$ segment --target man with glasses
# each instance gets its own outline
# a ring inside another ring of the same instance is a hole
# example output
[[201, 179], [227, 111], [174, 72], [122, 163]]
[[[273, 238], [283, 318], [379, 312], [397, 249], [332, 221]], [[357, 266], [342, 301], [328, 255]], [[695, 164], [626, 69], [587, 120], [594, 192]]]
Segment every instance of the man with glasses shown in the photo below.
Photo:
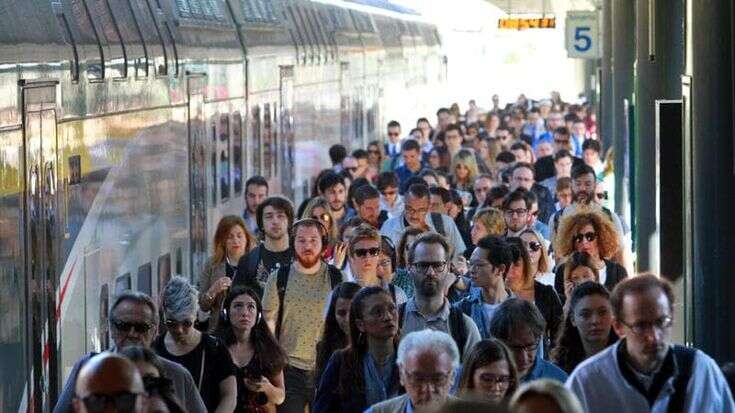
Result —
[[510, 349], [515, 361], [521, 383], [543, 378], [551, 379], [563, 382], [567, 379], [567, 374], [557, 366], [539, 357], [538, 350], [546, 330], [546, 323], [544, 317], [533, 303], [514, 297], [503, 302], [494, 314], [490, 324], [490, 335], [502, 341]]
[[701, 412], [730, 413], [735, 411], [735, 407], [729, 387], [717, 364], [701, 350], [671, 344], [671, 333], [673, 322], [674, 293], [670, 283], [651, 274], [647, 274], [627, 279], [616, 286], [611, 297], [614, 316], [613, 327], [621, 339], [617, 343], [580, 364], [572, 373], [565, 385], [579, 398], [584, 410], [604, 413], [633, 412]]
[[554, 199], [552, 193], [545, 187], [537, 183], [534, 178], [534, 167], [530, 163], [518, 162], [513, 167], [511, 174], [511, 183], [510, 187], [511, 191], [522, 188], [535, 194], [539, 205], [539, 219], [546, 222], [555, 210], [554, 205]]
[[401, 215], [387, 220], [382, 226], [380, 231], [381, 235], [387, 236], [397, 245], [402, 235], [406, 228], [411, 227], [426, 231], [434, 231], [446, 236], [453, 251], [453, 258], [460, 255], [465, 251], [466, 246], [458, 229], [453, 219], [447, 215], [430, 213], [430, 195], [429, 188], [423, 184], [414, 184], [409, 186], [405, 196], [405, 207], [404, 211]]
[[531, 208], [531, 204], [526, 196], [527, 191], [523, 189], [516, 189], [504, 198], [502, 206], [506, 228], [506, 237], [517, 237], [528, 228], [528, 215]]
[[[120, 349], [130, 346], [142, 346], [150, 349], [152, 343], [158, 332], [158, 314], [157, 309], [152, 299], [144, 293], [131, 291], [125, 291], [118, 295], [111, 307], [109, 320], [111, 337], [114, 345], [111, 351], [115, 352]], [[162, 357], [156, 357], [162, 368], [162, 373], [172, 381], [174, 392], [187, 412], [206, 412], [206, 408], [201, 398], [191, 375], [184, 367], [177, 363], [169, 361]], [[75, 386], [80, 370], [97, 353], [89, 353], [75, 364], [60, 395], [53, 412], [58, 413], [70, 412], [72, 408], [72, 402], [75, 392]]]
[[459, 367], [460, 359], [458, 349], [452, 338], [445, 333], [431, 330], [423, 330], [408, 334], [401, 340], [398, 348], [396, 360], [399, 369], [400, 383], [407, 390], [405, 394], [376, 404], [368, 409], [366, 413], [391, 413], [434, 412], [439, 411], [446, 402], [454, 399], [449, 394], [455, 380], [455, 370]]
[[387, 133], [388, 141], [385, 145], [385, 154], [392, 159], [397, 158], [401, 153], [401, 126], [399, 122], [392, 119], [387, 125]]
[[[81, 369], [77, 377], [73, 402], [74, 411], [78, 413], [127, 412], [144, 412], [145, 394], [143, 380], [136, 366], [131, 361], [124, 357], [110, 352], [105, 352], [92, 357]], [[110, 410], [113, 405], [114, 409]]]
[[399, 321], [403, 337], [412, 332], [427, 329], [440, 331], [451, 334], [462, 354], [468, 354], [470, 350], [480, 339], [479, 331], [473, 320], [459, 309], [452, 307], [445, 296], [445, 292], [453, 278], [449, 276], [449, 260], [451, 256], [451, 248], [444, 237], [434, 232], [429, 232], [421, 235], [412, 243], [408, 253], [408, 270], [414, 285], [414, 297], [405, 304], [399, 307]]

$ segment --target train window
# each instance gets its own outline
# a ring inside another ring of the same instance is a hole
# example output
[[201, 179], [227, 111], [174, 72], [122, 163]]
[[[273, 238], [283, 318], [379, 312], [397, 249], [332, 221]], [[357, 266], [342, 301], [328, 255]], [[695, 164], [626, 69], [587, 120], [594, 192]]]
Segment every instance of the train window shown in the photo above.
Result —
[[163, 47], [163, 42], [157, 28], [157, 25], [153, 17], [153, 12], [146, 0], [128, 0], [144, 41], [145, 47], [147, 51], [147, 61], [138, 63], [152, 65], [154, 70], [153, 73], [157, 75], [165, 75], [167, 71], [166, 62], [165, 51]]
[[115, 295], [119, 295], [121, 292], [132, 289], [131, 274], [128, 272], [117, 278], [115, 282]]
[[[100, 43], [97, 31], [92, 22], [86, 3], [81, 0], [72, 0], [70, 5], [72, 13], [76, 21], [79, 32], [79, 42], [83, 44], [100, 47]], [[86, 64], [87, 78], [91, 80], [104, 79], [104, 62], [102, 61], [101, 48], [97, 48], [97, 53], [92, 52], [95, 47], [89, 47], [89, 56], [94, 56], [86, 60]]]
[[211, 134], [212, 140], [211, 149], [210, 166], [212, 174], [211, 189], [212, 187], [212, 204], [215, 205], [217, 204], [217, 191], [218, 183], [217, 179], [218, 173], [218, 162], [217, 139], [217, 128], [216, 121], [213, 119], [211, 123]]
[[271, 108], [269, 103], [265, 103], [263, 107], [263, 144], [262, 142], [263, 150], [262, 175], [269, 179], [272, 175], [271, 173], [274, 155], [273, 150], [273, 141], [271, 115]]
[[137, 290], [146, 294], [150, 296], [152, 295], [152, 268], [151, 263], [146, 263], [138, 268], [137, 279]]
[[312, 52], [310, 57], [312, 64], [316, 60], [321, 58], [319, 43], [316, 37], [315, 32], [310, 21], [305, 17], [305, 11], [298, 7], [297, 6], [296, 11], [298, 18], [299, 23], [305, 33], [311, 47]]
[[184, 273], [183, 272], [183, 257], [182, 250], [179, 246], [176, 251], [176, 252], [175, 273], [179, 275]]
[[100, 350], [109, 349], [109, 307], [110, 303], [109, 286], [105, 283], [100, 287], [99, 302], [99, 334]]
[[160, 293], [163, 289], [163, 288], [171, 277], [171, 257], [169, 253], [163, 255], [158, 258], [157, 267], [157, 281], [158, 279], [157, 288], [158, 286], [157, 292]]
[[273, 102], [272, 105], [273, 118], [272, 122], [273, 148], [273, 164], [271, 168], [273, 172], [273, 176], [277, 176], [279, 169], [279, 163], [280, 153], [281, 147], [279, 139], [279, 133], [278, 122], [280, 118], [278, 111], [279, 106], [278, 106], [277, 102]]
[[263, 149], [261, 143], [261, 115], [259, 105], [254, 105], [251, 111], [252, 139], [253, 167], [253, 174], [261, 174], [261, 154]]
[[319, 24], [319, 21], [313, 9], [306, 9], [305, 11], [307, 19], [309, 19], [312, 27], [315, 32], [324, 54], [323, 55], [323, 61], [326, 62], [328, 58], [328, 43], [325, 35], [323, 31], [323, 26]]
[[62, 28], [62, 32], [65, 42], [72, 46], [72, 55], [70, 59], [70, 77], [73, 82], [77, 82], [79, 79], [79, 53], [76, 41], [73, 35], [66, 16], [61, 11], [57, 11], [56, 16], [59, 23]]
[[307, 53], [306, 49], [308, 41], [306, 38], [291, 6], [288, 6], [287, 9], [291, 21], [296, 33], [295, 38], [297, 46], [297, 49], [300, 49], [302, 53], [299, 60], [301, 64], [305, 64], [307, 59]]
[[106, 70], [111, 78], [123, 78], [127, 76], [127, 60], [125, 47], [122, 41], [121, 33], [116, 20], [113, 14], [108, 0], [92, 0], [87, 3], [96, 25], [99, 29], [99, 36], [102, 46], [106, 49], [108, 53], [105, 57], [107, 62], [106, 65]]
[[242, 117], [239, 111], [232, 114], [232, 140], [233, 144], [232, 163], [233, 167], [232, 174], [233, 195], [238, 195], [242, 193], [243, 165], [243, 147], [242, 124]]
[[273, 7], [272, 0], [241, 0], [241, 5], [244, 16], [247, 21], [271, 23], [277, 22], [278, 20]]
[[223, 114], [219, 119], [219, 149], [219, 164], [220, 170], [219, 174], [220, 180], [220, 194], [221, 200], [225, 200], [229, 198], [230, 194], [230, 139], [229, 120], [228, 116]]

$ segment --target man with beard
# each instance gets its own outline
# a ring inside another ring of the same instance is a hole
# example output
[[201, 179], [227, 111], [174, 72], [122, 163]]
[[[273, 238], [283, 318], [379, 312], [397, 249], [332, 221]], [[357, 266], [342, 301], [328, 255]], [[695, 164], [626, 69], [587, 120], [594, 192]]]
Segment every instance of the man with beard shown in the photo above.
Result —
[[561, 220], [564, 216], [573, 214], [578, 211], [583, 210], [602, 211], [605, 215], [611, 219], [617, 230], [621, 240], [624, 239], [624, 233], [622, 225], [618, 216], [605, 207], [600, 205], [594, 201], [596, 185], [596, 177], [594, 169], [586, 164], [573, 167], [571, 176], [572, 180], [572, 188], [573, 200], [572, 204], [555, 212], [549, 220], [550, 238], [553, 242]]
[[252, 176], [246, 181], [245, 190], [246, 209], [243, 213], [243, 217], [250, 232], [258, 238], [261, 234], [257, 221], [256, 214], [258, 207], [268, 196], [269, 187], [266, 179], [261, 176]]
[[273, 272], [268, 278], [263, 297], [263, 316], [288, 356], [289, 363], [284, 371], [286, 394], [284, 403], [278, 406], [278, 412], [303, 413], [305, 406], [312, 404], [314, 394], [313, 371], [316, 359], [316, 344], [320, 337], [324, 322], [324, 310], [328, 304], [327, 297], [336, 284], [341, 282], [341, 273], [335, 267], [330, 267], [320, 259], [326, 246], [327, 232], [319, 220], [308, 218], [294, 222], [291, 233], [295, 257], [294, 263]]
[[[114, 352], [129, 346], [142, 346], [149, 349], [158, 331], [158, 312], [152, 299], [142, 292], [125, 291], [118, 295], [111, 307], [109, 320], [111, 337], [115, 346], [110, 350]], [[157, 358], [164, 376], [172, 380], [174, 392], [187, 412], [206, 412], [206, 408], [200, 396], [195, 383], [189, 372], [181, 365], [161, 357]], [[53, 413], [64, 413], [72, 411], [72, 401], [75, 395], [75, 386], [80, 370], [96, 353], [89, 353], [75, 364], [60, 395]]]
[[366, 222], [376, 229], [379, 229], [384, 222], [388, 219], [388, 213], [380, 210], [380, 193], [375, 187], [370, 184], [360, 186], [355, 192], [353, 199], [356, 209], [357, 215]]
[[708, 356], [700, 350], [672, 344], [671, 337], [674, 313], [674, 295], [672, 287], [668, 282], [652, 274], [645, 274], [625, 280], [616, 286], [610, 298], [614, 315], [613, 328], [621, 339], [614, 345], [581, 363], [571, 374], [565, 385], [579, 398], [584, 410], [604, 413], [631, 412], [705, 412], [732, 413], [735, 409], [730, 389], [717, 364]]
[[415, 288], [415, 296], [405, 304], [399, 307], [399, 320], [403, 337], [412, 332], [427, 329], [440, 331], [450, 334], [456, 343], [461, 354], [468, 354], [470, 350], [480, 339], [479, 331], [473, 320], [459, 309], [451, 306], [444, 294], [453, 278], [449, 276], [449, 262], [451, 255], [451, 249], [445, 237], [433, 232], [429, 232], [421, 235], [412, 243], [408, 253], [408, 269]]
[[347, 188], [343, 177], [335, 173], [327, 173], [319, 180], [318, 185], [319, 190], [324, 198], [328, 201], [331, 213], [336, 225], [340, 226], [350, 218], [355, 215], [355, 211], [346, 205], [347, 193]]
[[293, 253], [289, 247], [289, 238], [288, 229], [292, 224], [294, 217], [293, 207], [290, 201], [280, 196], [274, 196], [268, 198], [259, 205], [256, 212], [257, 221], [260, 232], [265, 235], [263, 242], [257, 247], [241, 258], [238, 264], [238, 272], [233, 283], [246, 285], [252, 288], [261, 296], [265, 287], [269, 274], [281, 267], [289, 265], [293, 258]]
[[142, 377], [135, 364], [123, 356], [108, 352], [104, 352], [91, 358], [81, 369], [76, 382], [75, 397], [73, 401], [74, 411], [78, 413], [93, 413], [104, 410], [105, 412], [112, 411], [107, 409], [113, 404], [115, 412], [143, 412], [145, 401], [145, 391]]

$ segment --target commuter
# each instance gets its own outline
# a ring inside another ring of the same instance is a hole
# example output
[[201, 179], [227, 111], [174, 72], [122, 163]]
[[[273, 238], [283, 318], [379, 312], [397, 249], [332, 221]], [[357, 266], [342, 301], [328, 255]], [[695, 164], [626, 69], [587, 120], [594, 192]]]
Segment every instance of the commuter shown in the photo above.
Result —
[[472, 193], [473, 195], [473, 199], [471, 203], [472, 208], [465, 214], [468, 221], [472, 221], [473, 218], [476, 211], [484, 205], [487, 195], [494, 184], [494, 180], [490, 174], [480, 174], [474, 180]]
[[376, 178], [381, 173], [392, 170], [391, 165], [391, 160], [384, 151], [384, 146], [379, 141], [375, 140], [368, 143], [367, 151], [368, 155], [368, 161], [369, 165], [368, 170], [370, 175]]
[[434, 170], [434, 171], [448, 173], [450, 169], [451, 159], [449, 152], [446, 147], [433, 145], [435, 146], [429, 151], [427, 158], [427, 166]]
[[72, 401], [74, 411], [78, 413], [111, 412], [143, 412], [146, 401], [146, 396], [141, 375], [135, 365], [125, 357], [109, 352], [104, 352], [90, 358], [80, 370], [76, 380], [74, 397]]
[[354, 158], [357, 163], [357, 168], [353, 175], [356, 178], [364, 178], [371, 182], [377, 175], [377, 170], [370, 168], [369, 155], [366, 149], [357, 149], [352, 152], [352, 158]]
[[499, 403], [506, 402], [514, 393], [518, 386], [519, 380], [514, 361], [509, 349], [499, 340], [492, 338], [482, 340], [475, 345], [463, 365], [461, 377], [459, 383], [459, 394], [463, 397], [468, 397]]
[[449, 211], [449, 206], [452, 200], [452, 196], [450, 190], [436, 186], [429, 186], [430, 198], [430, 213], [435, 213], [447, 215]]
[[260, 299], [256, 292], [249, 288], [238, 286], [229, 292], [225, 305], [227, 309], [227, 317], [220, 330], [220, 335], [230, 354], [236, 378], [237, 390], [237, 405], [235, 412], [262, 413], [272, 411], [284, 401], [285, 394], [283, 370], [287, 361], [286, 355], [268, 327], [262, 315], [262, 307]]
[[512, 262], [512, 254], [508, 245], [500, 238], [496, 236], [487, 236], [478, 240], [469, 262], [469, 276], [473, 285], [470, 289], [469, 295], [453, 305], [474, 320], [482, 339], [490, 338], [489, 328], [491, 320], [495, 312], [502, 302], [514, 294], [507, 287], [505, 281]]
[[[149, 296], [140, 292], [124, 291], [116, 297], [111, 306], [109, 314], [110, 334], [113, 344], [111, 351], [119, 351], [131, 346], [137, 346], [150, 347], [158, 329], [157, 307]], [[172, 380], [175, 394], [182, 402], [183, 406], [187, 412], [206, 412], [207, 410], [198, 391], [195, 383], [190, 373], [180, 364], [167, 360], [161, 357], [157, 357], [163, 375]], [[75, 363], [53, 411], [55, 413], [64, 413], [72, 411], [72, 400], [75, 394], [75, 385], [81, 367], [87, 363], [96, 353], [92, 352], [86, 355]]]
[[339, 144], [335, 144], [330, 147], [328, 152], [330, 159], [332, 163], [332, 169], [336, 172], [340, 172], [342, 167], [342, 162], [347, 156], [347, 150], [343, 145]]
[[208, 260], [200, 277], [199, 286], [202, 292], [199, 298], [200, 306], [202, 313], [197, 325], [199, 329], [212, 333], [217, 326], [226, 292], [235, 280], [241, 258], [256, 247], [257, 241], [251, 234], [242, 218], [234, 215], [222, 217], [217, 227], [214, 238], [214, 256]]
[[564, 266], [564, 291], [565, 297], [570, 296], [571, 292], [579, 285], [586, 282], [592, 282], [599, 283], [599, 273], [596, 267], [591, 262], [592, 260], [589, 254], [585, 252], [575, 252], [568, 259]]
[[542, 315], [534, 304], [525, 300], [513, 297], [508, 299], [502, 303], [493, 316], [490, 325], [490, 334], [501, 341], [510, 349], [515, 361], [521, 384], [541, 378], [548, 378], [564, 382], [568, 375], [557, 366], [537, 356], [546, 330], [545, 321]]
[[461, 354], [466, 354], [476, 342], [480, 340], [479, 330], [470, 317], [464, 314], [458, 309], [451, 306], [444, 293], [450, 287], [449, 264], [451, 255], [451, 248], [445, 237], [433, 232], [421, 234], [411, 245], [408, 254], [409, 270], [414, 283], [414, 297], [405, 304], [399, 307], [401, 332], [404, 337], [409, 333], [427, 328], [444, 332], [450, 333], [456, 342]]
[[497, 180], [504, 184], [510, 184], [511, 174], [512, 168], [516, 161], [515, 155], [508, 151], [504, 151], [499, 153], [496, 157], [495, 161], [497, 169]]
[[534, 192], [530, 191], [526, 191], [525, 196], [527, 199], [527, 203], [531, 205], [527, 216], [527, 228], [534, 230], [540, 233], [545, 241], [549, 236], [549, 228], [545, 223], [538, 219], [539, 213], [539, 209], [538, 200]]
[[573, 120], [572, 129], [571, 127], [572, 134], [571, 134], [574, 151], [575, 156], [583, 156], [583, 143], [589, 140], [589, 135], [587, 131], [584, 119], [577, 117]]
[[341, 225], [355, 214], [354, 210], [346, 204], [347, 199], [348, 187], [344, 177], [337, 174], [327, 174], [320, 179], [319, 184], [319, 188], [322, 195], [328, 202], [332, 216], [337, 225]]
[[507, 186], [503, 184], [499, 184], [491, 188], [486, 197], [485, 203], [482, 205], [485, 207], [492, 207], [501, 210], [503, 209], [503, 203], [505, 198], [510, 192]]
[[665, 411], [694, 412], [734, 412], [735, 406], [728, 385], [716, 363], [702, 351], [672, 344], [671, 338], [674, 310], [674, 292], [669, 283], [651, 274], [644, 274], [626, 280], [617, 285], [612, 294], [613, 328], [621, 338], [617, 343], [583, 362], [573, 372], [565, 385], [576, 394], [585, 410], [603, 413]]
[[511, 177], [512, 177], [510, 187], [511, 191], [521, 188], [532, 192], [537, 196], [539, 211], [538, 218], [546, 223], [553, 213], [554, 209], [554, 203], [553, 196], [547, 188], [539, 184], [534, 181], [534, 169], [532, 164], [519, 162], [513, 166]]
[[323, 195], [318, 185], [321, 179], [325, 176], [334, 173], [334, 169], [322, 169], [312, 181], [311, 193], [310, 197], [304, 199], [299, 206], [296, 211], [295, 217], [298, 217], [302, 215], [305, 208], [309, 201], [313, 198], [318, 197]]
[[430, 123], [428, 119], [424, 117], [418, 119], [416, 124], [416, 128], [420, 130], [422, 136], [422, 140], [430, 143], [431, 139], [433, 135], [433, 130]]
[[337, 352], [331, 357], [318, 386], [315, 401], [315, 412], [349, 412], [361, 413], [370, 406], [386, 400], [399, 394], [400, 380], [396, 365], [396, 349], [398, 345], [398, 318], [395, 301], [384, 289], [377, 287], [366, 287], [359, 291], [352, 301], [349, 319], [350, 342], [347, 348]]
[[335, 245], [334, 253], [332, 258], [328, 263], [341, 270], [344, 281], [349, 281], [354, 282], [354, 276], [352, 272], [348, 258], [349, 243], [354, 229], [361, 225], [366, 224], [365, 221], [358, 217], [353, 217], [340, 227], [339, 238], [340, 242]]
[[555, 211], [559, 211], [571, 205], [573, 197], [572, 188], [572, 182], [571, 178], [561, 178], [556, 181], [555, 194], [555, 198], [558, 200], [555, 204]]
[[564, 320], [554, 348], [551, 352], [551, 358], [556, 364], [569, 374], [584, 360], [600, 352], [617, 341], [618, 337], [612, 329], [612, 320], [613, 316], [609, 292], [601, 284], [594, 282], [585, 282], [575, 287], [570, 296], [569, 305], [565, 306]]
[[558, 179], [566, 177], [571, 177], [571, 173], [573, 160], [573, 157], [570, 152], [565, 149], [563, 149], [553, 154], [555, 175], [551, 176], [540, 182], [540, 184], [548, 189], [551, 193], [555, 193]]
[[295, 257], [295, 261], [289, 267], [282, 267], [269, 276], [263, 296], [263, 314], [271, 329], [288, 356], [289, 363], [285, 370], [286, 399], [278, 408], [279, 412], [294, 412], [302, 413], [313, 397], [313, 371], [316, 359], [316, 346], [324, 321], [323, 316], [328, 294], [341, 280], [342, 276], [338, 269], [329, 266], [321, 260], [321, 255], [326, 247], [326, 230], [318, 220], [306, 218], [294, 223], [291, 230]]
[[315, 383], [319, 383], [322, 374], [331, 356], [338, 350], [345, 348], [349, 343], [349, 320], [350, 306], [353, 298], [362, 287], [354, 282], [342, 282], [333, 290], [326, 316], [323, 331], [320, 339], [317, 343], [316, 348], [317, 353], [314, 374]]
[[383, 172], [378, 176], [377, 183], [377, 188], [380, 193], [380, 205], [381, 211], [386, 211], [388, 218], [393, 218], [400, 215], [403, 211], [404, 207], [404, 203], [403, 196], [399, 194], [399, 181], [397, 175], [393, 172]]
[[453, 156], [452, 163], [452, 171], [454, 175], [454, 188], [463, 191], [472, 193], [474, 181], [479, 174], [478, 166], [475, 157], [475, 153], [470, 149], [461, 149]]
[[171, 380], [165, 376], [163, 369], [156, 354], [150, 349], [140, 346], [131, 346], [121, 349], [119, 353], [127, 358], [135, 364], [142, 378], [145, 391], [147, 396], [145, 412], [155, 412], [186, 413], [179, 400], [174, 393], [173, 384]]
[[350, 267], [356, 283], [363, 287], [379, 286], [389, 292], [394, 301], [398, 304], [406, 303], [407, 299], [405, 292], [400, 287], [385, 281], [378, 277], [378, 264], [380, 259], [381, 245], [381, 237], [377, 230], [367, 224], [363, 224], [354, 229], [348, 246]]
[[349, 155], [343, 159], [340, 174], [347, 174], [343, 176], [349, 177], [352, 181], [358, 177], [357, 173], [358, 169], [358, 164], [357, 160], [353, 157]]
[[365, 413], [389, 413], [436, 412], [445, 402], [453, 400], [449, 392], [455, 380], [455, 372], [460, 362], [460, 356], [455, 342], [450, 336], [443, 332], [430, 330], [422, 330], [405, 335], [398, 346], [396, 362], [399, 368], [400, 382], [406, 390], [405, 394], [376, 404], [369, 408]]
[[[471, 231], [470, 222], [465, 215], [465, 203], [469, 203], [469, 193], [461, 193], [455, 189], [450, 190], [451, 202], [447, 206], [447, 215], [452, 218], [462, 238], [464, 245], [468, 246], [472, 245], [471, 238]], [[464, 251], [462, 255], [457, 255], [456, 258], [464, 255]]]
[[[558, 255], [568, 257], [574, 252], [584, 252], [590, 255], [590, 263], [599, 275], [598, 282], [604, 285], [608, 290], [612, 290], [616, 284], [628, 276], [625, 267], [611, 260], [616, 254], [620, 248], [619, 234], [615, 230], [611, 221], [601, 212], [580, 212], [563, 218], [554, 245]], [[562, 297], [565, 293], [564, 284], [565, 264], [563, 263], [557, 266], [554, 285], [557, 292]]]
[[261, 176], [252, 176], [246, 181], [245, 188], [245, 195], [246, 207], [243, 213], [243, 217], [250, 233], [257, 237], [261, 235], [259, 231], [256, 214], [258, 206], [268, 197], [269, 189], [267, 180]]
[[[562, 150], [567, 150], [574, 156], [572, 160], [572, 169], [573, 169], [584, 164], [583, 160], [573, 155], [575, 154], [572, 146], [570, 134], [568, 128], [562, 126], [555, 129], [553, 133], [553, 153], [555, 154]], [[550, 177], [555, 175], [554, 159], [553, 154], [538, 159], [535, 164], [535, 178], [537, 182], [541, 182]]]
[[435, 131], [435, 133], [444, 132], [448, 129], [449, 126], [453, 124], [453, 120], [452, 115], [449, 109], [443, 107], [438, 109], [436, 113], [437, 121]]
[[510, 150], [515, 156], [517, 162], [522, 163], [526, 163], [533, 164], [534, 160], [533, 153], [531, 147], [528, 143], [524, 142], [517, 142], [511, 145]]
[[546, 242], [542, 235], [537, 231], [532, 229], [527, 229], [519, 235], [522, 240], [530, 259], [530, 263], [531, 273], [536, 281], [544, 285], [553, 287], [555, 274], [551, 271], [553, 266], [551, 265], [546, 246]]
[[405, 184], [410, 178], [415, 176], [422, 170], [423, 166], [421, 158], [421, 150], [418, 142], [413, 139], [407, 139], [402, 143], [401, 150], [403, 164], [395, 168], [394, 171], [399, 180], [399, 186], [401, 193], [405, 193]]
[[381, 212], [380, 207], [380, 192], [373, 186], [368, 184], [361, 186], [355, 190], [354, 202], [357, 215], [370, 225], [377, 229], [379, 229], [388, 218], [387, 212]]
[[[462, 144], [464, 140], [463, 136], [463, 132], [461, 126], [457, 124], [449, 124], [444, 132], [444, 133], [447, 150], [448, 150], [450, 157], [453, 161], [458, 152], [462, 149]], [[455, 168], [452, 168], [453, 173]]]
[[404, 198], [406, 206], [403, 214], [397, 217], [392, 218], [386, 221], [381, 228], [381, 235], [387, 235], [395, 244], [399, 240], [402, 233], [409, 227], [417, 228], [426, 231], [434, 231], [448, 238], [451, 246], [454, 252], [454, 256], [458, 256], [462, 254], [466, 248], [462, 236], [453, 220], [448, 216], [430, 212], [430, 194], [428, 189], [425, 185], [419, 184], [414, 184], [409, 187]]
[[564, 126], [563, 116], [561, 112], [552, 109], [549, 113], [545, 118], [546, 122], [545, 132], [541, 134], [537, 140], [534, 143], [533, 148], [537, 149], [539, 144], [544, 143], [553, 144], [554, 140], [554, 131], [558, 128]]
[[554, 150], [552, 143], [548, 141], [542, 140], [536, 145], [535, 150], [535, 155], [537, 160], [544, 157], [553, 156]]
[[198, 292], [184, 277], [174, 276], [166, 285], [161, 296], [161, 304], [166, 332], [155, 340], [152, 347], [159, 356], [182, 365], [194, 377], [200, 394], [208, 411], [230, 412], [235, 409], [237, 398], [237, 386], [230, 355], [225, 346], [216, 338], [208, 334], [199, 332], [193, 325], [199, 310], [197, 300]]
[[[289, 242], [289, 229], [294, 219], [293, 205], [285, 198], [278, 196], [273, 196], [266, 199], [258, 208], [256, 215], [259, 227], [263, 235], [263, 241], [254, 249], [240, 259], [235, 283], [252, 287], [261, 297], [269, 274], [281, 267], [289, 265], [294, 257]], [[200, 306], [204, 309], [209, 308], [206, 296], [204, 300], [200, 299]]]
[[575, 395], [568, 390], [561, 384], [555, 380], [541, 379], [521, 386], [513, 397], [510, 402], [510, 406], [516, 413], [533, 413], [550, 411], [561, 413], [583, 413], [588, 410], [582, 409], [580, 402]]
[[399, 122], [392, 120], [387, 125], [387, 132], [388, 142], [384, 144], [384, 153], [392, 160], [398, 158], [402, 151], [401, 142], [401, 126]]
[[422, 178], [425, 182], [430, 188], [434, 187], [438, 187], [438, 176], [436, 172], [429, 168], [423, 168], [418, 175], [418, 177]]
[[[395, 246], [389, 237], [381, 236], [381, 251], [380, 253], [377, 271], [378, 278], [384, 283], [390, 284], [394, 284], [397, 261]], [[408, 298], [407, 293], [406, 296]]]
[[563, 313], [562, 305], [553, 287], [541, 283], [535, 279], [529, 255], [520, 237], [509, 237], [505, 239], [509, 245], [512, 256], [512, 263], [507, 278], [507, 285], [515, 295], [534, 304], [544, 318], [546, 328], [544, 332], [544, 349], [548, 350], [548, 344], [551, 344], [556, 337]]
[[328, 243], [327, 247], [324, 251], [322, 258], [328, 261], [330, 259], [334, 256], [337, 237], [338, 229], [329, 204], [323, 197], [317, 197], [310, 200], [304, 209], [302, 216], [298, 219], [311, 218], [320, 221], [327, 231], [328, 237]]
[[489, 138], [496, 139], [496, 130], [500, 127], [501, 121], [497, 111], [492, 111], [486, 114], [484, 126], [486, 132]]
[[508, 194], [504, 199], [502, 205], [506, 227], [506, 236], [518, 236], [528, 228], [528, 214], [531, 207], [529, 200], [525, 195], [527, 190], [523, 189], [516, 189]]
[[[409, 299], [414, 296], [414, 285], [412, 277], [408, 270], [408, 254], [411, 246], [415, 239], [425, 231], [417, 228], [408, 227], [402, 234], [400, 239], [396, 247], [397, 265], [393, 282], [397, 286], [403, 289]], [[385, 235], [381, 237], [391, 239]]]
[[439, 187], [447, 189], [451, 189], [450, 179], [450, 175], [446, 172], [442, 170], [438, 170], [436, 171], [437, 179], [437, 183]]
[[[501, 211], [492, 207], [483, 207], [478, 210], [472, 219], [471, 231], [470, 233], [472, 246], [476, 246], [480, 239], [488, 235], [495, 236], [501, 236], [505, 234], [506, 230], [504, 217]], [[471, 255], [472, 250], [468, 248], [465, 252], [465, 256]]]
[[601, 178], [602, 173], [604, 166], [600, 157], [601, 150], [601, 146], [599, 141], [592, 139], [586, 139], [582, 145], [583, 155], [583, 159], [586, 164], [591, 167], [595, 170], [597, 176]]
[[514, 137], [510, 130], [506, 126], [502, 126], [497, 129], [496, 133], [496, 137], [497, 141], [501, 144], [501, 148], [505, 151], [509, 151], [510, 147], [514, 141]]

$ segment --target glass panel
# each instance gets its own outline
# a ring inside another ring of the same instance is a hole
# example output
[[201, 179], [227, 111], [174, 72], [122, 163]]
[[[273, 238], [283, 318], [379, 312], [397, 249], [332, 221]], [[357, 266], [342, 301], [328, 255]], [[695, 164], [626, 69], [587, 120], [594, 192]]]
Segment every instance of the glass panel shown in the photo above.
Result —
[[[2, 303], [2, 310], [0, 314], [0, 364], [5, 372], [14, 372], [11, 373], [0, 374], [0, 411], [19, 411], [27, 379], [26, 372], [30, 371], [29, 362], [26, 358], [25, 348], [27, 344], [25, 339], [26, 323], [26, 296], [20, 292], [25, 291], [24, 279], [19, 267], [13, 264], [15, 261], [10, 248], [4, 249], [0, 248], [1, 253], [0, 258], [0, 303]], [[3, 227], [10, 232], [11, 228]]]
[[146, 294], [150, 296], [152, 295], [152, 268], [151, 263], [147, 263], [139, 267], [137, 275], [137, 290]]
[[125, 273], [125, 274], [117, 278], [115, 282], [115, 295], [119, 295], [123, 291], [132, 289], [131, 277], [130, 273]]
[[229, 198], [230, 192], [230, 140], [229, 119], [227, 115], [221, 115], [219, 121], [219, 163], [220, 171], [219, 175], [220, 179], [220, 196], [222, 200]]
[[217, 128], [216, 121], [213, 119], [210, 126], [210, 133], [212, 138], [210, 158], [211, 182], [212, 193], [211, 196], [212, 201], [212, 205], [217, 205], [217, 193], [218, 183], [217, 179], [218, 173], [217, 133], [216, 126]]
[[260, 107], [256, 105], [252, 109], [252, 130], [253, 166], [253, 174], [261, 174], [261, 154], [263, 149], [261, 143], [261, 130]]
[[232, 139], [233, 143], [232, 164], [233, 193], [239, 195], [242, 191], [243, 169], [243, 147], [242, 124], [242, 118], [239, 112], [235, 112], [233, 115], [232, 124]]
[[158, 270], [158, 293], [160, 293], [165, 285], [171, 277], [171, 258], [170, 254], [166, 254], [158, 258], [157, 272]]
[[262, 175], [269, 179], [272, 176], [271, 169], [273, 162], [273, 140], [272, 131], [271, 112], [270, 103], [265, 103], [263, 109], [263, 166]]
[[100, 302], [99, 315], [99, 340], [101, 349], [108, 349], [110, 345], [109, 338], [109, 320], [108, 320], [110, 300], [108, 284], [103, 284], [100, 289], [99, 304]]

